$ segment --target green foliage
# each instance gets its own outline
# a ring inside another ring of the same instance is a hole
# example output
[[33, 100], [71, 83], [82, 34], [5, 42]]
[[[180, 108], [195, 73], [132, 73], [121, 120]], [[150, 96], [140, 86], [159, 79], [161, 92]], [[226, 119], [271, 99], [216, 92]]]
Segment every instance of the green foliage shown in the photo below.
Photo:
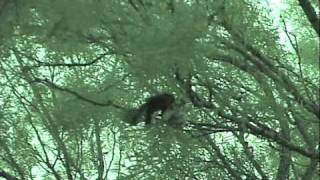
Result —
[[78, 131], [80, 132], [91, 127], [92, 127], [93, 121], [95, 119], [103, 119], [105, 118], [105, 114], [106, 108], [98, 107], [83, 101], [75, 97], [71, 97], [68, 95], [59, 93], [56, 97], [54, 106], [52, 110], [52, 112], [57, 123], [57, 125], [61, 127], [63, 131]]
[[[261, 2], [240, 0], [236, 1], [213, 0], [201, 1], [162, 1], [142, 0], [124, 1], [72, 0], [34, 0], [30, 1], [10, 1], [9, 6], [0, 6], [0, 52], [0, 144], [0, 172], [4, 170], [20, 179], [38, 178], [43, 176], [32, 172], [38, 168], [46, 179], [242, 179], [267, 179], [271, 177], [278, 179], [283, 176], [310, 179], [309, 174], [314, 175], [316, 166], [309, 161], [317, 159], [309, 154], [318, 152], [319, 133], [317, 111], [319, 100], [318, 39], [306, 18], [300, 21], [305, 15], [295, 0], [290, 2], [282, 17], [289, 26], [285, 29], [276, 23], [281, 21], [275, 17], [270, 18], [271, 10]], [[174, 94], [177, 100], [176, 106], [186, 106], [181, 115], [186, 122], [176, 128], [165, 122], [170, 114], [147, 126], [142, 124], [131, 126], [124, 121], [131, 116], [130, 109], [139, 107], [147, 97], [159, 92], [168, 92]], [[282, 162], [288, 162], [289, 166], [280, 171]]]
[[[172, 74], [175, 67], [178, 67], [182, 70], [187, 72], [191, 71], [199, 65], [203, 63], [202, 60], [197, 58], [195, 53], [197, 52], [197, 39], [206, 31], [202, 12], [192, 8], [186, 6], [186, 7], [176, 14], [171, 16], [159, 14], [154, 14], [150, 18], [150, 22], [144, 24], [138, 29], [134, 29], [130, 26], [125, 27], [124, 31], [128, 33], [128, 36], [122, 37], [127, 39], [131, 43], [124, 47], [134, 55], [128, 59], [129, 67], [129, 71], [145, 79], [149, 79], [158, 78], [165, 75]], [[196, 12], [191, 13], [194, 9]], [[149, 14], [153, 14], [152, 10]]]
[[[320, 52], [319, 48], [318, 39], [308, 39], [310, 40], [306, 40], [298, 42], [299, 43], [299, 47], [302, 59], [303, 62], [308, 63], [311, 65], [314, 65], [315, 67], [319, 67], [319, 62], [317, 58], [318, 57], [320, 56]], [[315, 68], [314, 70], [316, 70]]]

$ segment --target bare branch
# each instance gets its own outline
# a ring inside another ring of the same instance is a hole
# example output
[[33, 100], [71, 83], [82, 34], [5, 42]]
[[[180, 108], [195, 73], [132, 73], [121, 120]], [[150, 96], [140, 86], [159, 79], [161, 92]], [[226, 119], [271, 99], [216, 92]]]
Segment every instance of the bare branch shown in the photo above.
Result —
[[89, 66], [96, 63], [107, 55], [113, 54], [110, 52], [106, 52], [99, 55], [96, 58], [89, 62], [85, 63], [49, 63], [41, 61], [38, 59], [30, 55], [24, 53], [16, 49], [11, 48], [11, 50], [18, 54], [23, 56], [29, 59], [33, 60], [39, 64], [35, 66], [31, 66], [34, 67], [46, 66], [49, 67], [61, 67], [59, 66], [68, 67], [74, 67], [81, 66], [81, 67], [85, 66]]
[[79, 94], [79, 93], [66, 88], [61, 87], [52, 82], [51, 82], [47, 79], [45, 79], [35, 78], [33, 82], [36, 82], [41, 83], [47, 85], [47, 86], [61, 91], [66, 92], [73, 95], [78, 98], [89, 103], [94, 104], [92, 105], [103, 106], [111, 106], [118, 109], [122, 109], [124, 108], [120, 106], [115, 104], [111, 101], [110, 100], [106, 102], [98, 102], [83, 96]]

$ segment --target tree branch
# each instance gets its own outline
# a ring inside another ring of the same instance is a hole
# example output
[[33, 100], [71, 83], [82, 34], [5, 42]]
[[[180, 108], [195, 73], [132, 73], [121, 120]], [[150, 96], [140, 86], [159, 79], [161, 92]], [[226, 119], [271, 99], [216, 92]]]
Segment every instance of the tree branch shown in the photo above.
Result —
[[62, 66], [67, 67], [72, 67], [79, 66], [83, 67], [84, 66], [88, 66], [94, 64], [107, 55], [114, 54], [111, 52], [105, 52], [99, 55], [91, 61], [86, 63], [49, 63], [41, 61], [36, 58], [26, 54], [16, 49], [11, 48], [11, 50], [18, 54], [23, 56], [34, 61], [38, 63], [39, 64], [31, 67], [35, 67], [45, 66], [50, 67], [58, 67]]
[[6, 179], [7, 180], [18, 180], [18, 178], [17, 178], [12, 175], [8, 173], [3, 170], [0, 170], [0, 177], [2, 177]]
[[73, 95], [78, 98], [89, 103], [94, 104], [92, 105], [103, 106], [111, 106], [118, 109], [122, 109], [124, 108], [120, 106], [115, 104], [111, 101], [110, 100], [106, 102], [98, 102], [83, 96], [79, 94], [79, 93], [66, 88], [61, 87], [52, 82], [47, 79], [45, 79], [35, 78], [33, 82], [36, 82], [44, 84], [51, 88], [56, 89], [61, 91], [66, 92]]
[[317, 33], [320, 38], [320, 33], [319, 18], [318, 18], [316, 13], [310, 2], [307, 0], [298, 0], [300, 5], [308, 19], [311, 24], [313, 28]]

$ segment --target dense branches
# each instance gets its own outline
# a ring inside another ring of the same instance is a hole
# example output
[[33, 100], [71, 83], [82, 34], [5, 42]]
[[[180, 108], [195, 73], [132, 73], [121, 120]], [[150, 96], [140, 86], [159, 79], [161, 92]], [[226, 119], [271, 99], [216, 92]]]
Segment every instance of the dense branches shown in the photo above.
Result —
[[[220, 179], [307, 179], [317, 178], [316, 170], [319, 166], [319, 105], [319, 70], [309, 63], [318, 63], [317, 50], [313, 34], [304, 33], [314, 29], [319, 34], [319, 18], [308, 0], [299, 0], [300, 6], [293, 4], [291, 8], [305, 13], [307, 19], [282, 12], [280, 18], [269, 13], [266, 6], [257, 2], [213, 0], [201, 1], [151, 1], [147, 0], [107, 1], [28, 1], [0, 2], [0, 27], [0, 42], [0, 52], [0, 177], [11, 179], [49, 178], [54, 179], [109, 179], [116, 176], [121, 179], [209, 179], [213, 177]], [[162, 116], [176, 117], [169, 114], [169, 109], [185, 120], [176, 127], [162, 121], [150, 121], [159, 118], [155, 113], [162, 110]], [[135, 121], [131, 127], [122, 121], [131, 109], [136, 109], [148, 125], [144, 126]], [[296, 19], [311, 22], [311, 27], [300, 27]], [[168, 96], [153, 96], [160, 92], [171, 92]], [[276, 26], [277, 21], [282, 22], [284, 28]], [[34, 173], [35, 168], [40, 174]]]

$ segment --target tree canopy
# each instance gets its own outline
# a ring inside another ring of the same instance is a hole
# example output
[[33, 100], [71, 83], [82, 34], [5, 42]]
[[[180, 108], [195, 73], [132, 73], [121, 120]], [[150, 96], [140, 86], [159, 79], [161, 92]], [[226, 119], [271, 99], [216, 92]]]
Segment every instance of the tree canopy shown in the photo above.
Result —
[[[245, 180], [254, 179], [269, 180], [297, 179], [310, 180], [319, 178], [320, 158], [319, 142], [320, 118], [319, 6], [318, 0], [257, 1], [253, 0], [226, 1], [222, 0], [164, 0], [160, 1], [152, 0], [75, 0], [71, 1], [59, 0], [1, 0], [0, 8], [0, 177], [9, 180], [40, 179], [85, 179], [228, 179]], [[127, 122], [148, 97], [164, 92], [172, 94], [176, 99], [172, 113], [162, 112], [162, 117], [153, 114], [153, 122], [149, 125], [142, 123], [133, 126]], [[179, 124], [169, 124], [170, 120], [179, 118]]]

